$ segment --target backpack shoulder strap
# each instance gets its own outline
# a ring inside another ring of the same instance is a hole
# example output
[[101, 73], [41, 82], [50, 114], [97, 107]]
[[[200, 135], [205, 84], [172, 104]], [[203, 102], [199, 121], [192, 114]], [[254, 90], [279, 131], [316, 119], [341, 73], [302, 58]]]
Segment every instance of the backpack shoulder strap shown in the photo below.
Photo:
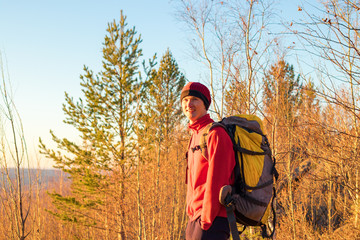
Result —
[[202, 155], [207, 161], [208, 159], [207, 142], [209, 132], [214, 128], [219, 126], [223, 128], [227, 133], [228, 131], [226, 127], [223, 123], [219, 122], [213, 122], [211, 123], [210, 123], [205, 127], [203, 131], [202, 136], [200, 139], [199, 143], [199, 147], [202, 153]]
[[199, 146], [203, 157], [207, 160], [208, 160], [207, 142], [207, 138], [210, 131], [214, 123], [210, 123], [203, 129], [202, 134], [202, 135], [199, 141]]

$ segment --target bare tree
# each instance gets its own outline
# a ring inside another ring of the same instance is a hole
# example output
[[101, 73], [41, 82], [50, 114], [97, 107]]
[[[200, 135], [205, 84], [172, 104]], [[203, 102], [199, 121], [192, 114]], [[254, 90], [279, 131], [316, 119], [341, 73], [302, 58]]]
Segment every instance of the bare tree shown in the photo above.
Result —
[[29, 217], [32, 201], [32, 192], [31, 179], [29, 167], [29, 157], [27, 153], [26, 143], [24, 135], [24, 131], [20, 117], [13, 100], [10, 89], [10, 82], [5, 70], [2, 55], [0, 55], [0, 63], [1, 81], [0, 92], [2, 99], [0, 116], [1, 124], [0, 159], [1, 195], [0, 209], [5, 217], [8, 230], [6, 238], [13, 239], [25, 239], [30, 234], [32, 230], [29, 226]]
[[[330, 0], [321, 2], [320, 7], [299, 7], [299, 11], [303, 12], [304, 17], [302, 21], [294, 23], [291, 29], [298, 37], [307, 53], [311, 54], [319, 63], [314, 64], [310, 63], [314, 67], [320, 82], [320, 89], [318, 94], [328, 105], [328, 109], [337, 109], [333, 113], [341, 114], [341, 118], [336, 121], [330, 121], [326, 117], [324, 125], [327, 133], [337, 140], [327, 146], [326, 155], [320, 156], [326, 160], [331, 156], [336, 158], [331, 160], [333, 166], [330, 170], [328, 177], [328, 186], [332, 191], [338, 188], [347, 189], [341, 194], [344, 199], [348, 194], [353, 204], [353, 223], [357, 227], [359, 223], [359, 212], [360, 208], [359, 197], [359, 168], [357, 162], [360, 151], [360, 145], [359, 138], [360, 134], [359, 123], [360, 111], [359, 107], [360, 61], [360, 24], [359, 19], [360, 15], [359, 6], [359, 1], [353, 0]], [[333, 210], [329, 209], [329, 227], [332, 226], [331, 218]], [[345, 144], [340, 151], [337, 148], [340, 141]], [[333, 201], [334, 196], [329, 193], [329, 203]]]
[[212, 107], [220, 120], [226, 112], [232, 112], [224, 105], [231, 100], [226, 98], [226, 91], [229, 86], [241, 86], [241, 88], [232, 87], [232, 93], [238, 93], [235, 90], [241, 89], [240, 98], [230, 99], [236, 103], [245, 102], [244, 110], [237, 110], [249, 113], [253, 113], [258, 110], [257, 95], [260, 91], [261, 87], [261, 75], [264, 71], [264, 65], [269, 62], [269, 57], [268, 52], [274, 39], [267, 34], [267, 28], [272, 16], [271, 1], [207, 1], [181, 0], [181, 6], [179, 12], [180, 19], [189, 27], [190, 31], [194, 34], [191, 43], [191, 50], [195, 59], [203, 63], [208, 71], [208, 79], [212, 97], [214, 99]]

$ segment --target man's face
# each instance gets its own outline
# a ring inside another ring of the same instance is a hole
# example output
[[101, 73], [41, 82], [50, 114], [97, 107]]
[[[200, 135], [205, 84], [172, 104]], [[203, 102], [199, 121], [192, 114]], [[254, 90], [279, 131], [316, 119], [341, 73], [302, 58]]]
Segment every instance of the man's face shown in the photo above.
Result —
[[204, 103], [200, 98], [192, 96], [187, 96], [182, 99], [182, 108], [183, 112], [185, 115], [190, 121], [190, 123], [192, 123], [207, 114], [207, 111], [205, 107]]

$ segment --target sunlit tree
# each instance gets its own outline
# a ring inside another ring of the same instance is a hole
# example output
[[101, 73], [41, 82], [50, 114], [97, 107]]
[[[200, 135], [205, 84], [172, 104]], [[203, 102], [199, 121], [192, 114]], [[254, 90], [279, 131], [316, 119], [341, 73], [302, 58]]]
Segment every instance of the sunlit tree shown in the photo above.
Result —
[[65, 102], [63, 109], [66, 115], [65, 123], [71, 125], [79, 134], [81, 142], [71, 141], [67, 138], [58, 138], [52, 133], [53, 139], [61, 151], [55, 151], [47, 148], [41, 142], [42, 152], [56, 163], [55, 167], [60, 169], [69, 174], [72, 181], [72, 193], [68, 196], [64, 196], [58, 193], [51, 193], [55, 205], [60, 209], [52, 213], [63, 220], [97, 229], [102, 230], [106, 239], [111, 235], [117, 234], [118, 239], [127, 239], [126, 226], [129, 218], [125, 208], [128, 198], [126, 193], [132, 187], [128, 181], [133, 171], [135, 152], [133, 142], [133, 128], [138, 110], [142, 85], [139, 74], [139, 59], [142, 54], [140, 46], [141, 40], [134, 28], [128, 28], [125, 15], [121, 14], [120, 22], [114, 21], [108, 24], [103, 50], [103, 68], [98, 74], [94, 74], [88, 67], [84, 67], [84, 73], [81, 77], [81, 85], [84, 96], [76, 101], [66, 93]]

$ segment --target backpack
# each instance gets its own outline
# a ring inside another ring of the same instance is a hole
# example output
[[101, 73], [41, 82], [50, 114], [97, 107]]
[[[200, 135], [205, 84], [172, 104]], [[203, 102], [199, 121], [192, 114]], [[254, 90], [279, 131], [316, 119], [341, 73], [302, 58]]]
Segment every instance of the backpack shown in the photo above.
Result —
[[[223, 186], [220, 192], [219, 200], [226, 208], [232, 236], [234, 240], [239, 239], [239, 234], [236, 223], [240, 223], [244, 227], [240, 234], [245, 230], [246, 226], [260, 226], [262, 229], [262, 238], [271, 238], [275, 231], [275, 224], [276, 218], [273, 204], [276, 193], [273, 184], [275, 179], [279, 178], [275, 166], [276, 159], [272, 156], [270, 146], [266, 136], [263, 132], [263, 128], [262, 121], [256, 115], [238, 115], [225, 118], [218, 122], [214, 122], [206, 126], [200, 139], [199, 147], [204, 158], [208, 160], [207, 141], [207, 134], [214, 128], [219, 126], [225, 129], [232, 141], [235, 154], [235, 160], [236, 162], [233, 174], [235, 178], [235, 182], [233, 186]], [[270, 218], [271, 212], [273, 216]]]

